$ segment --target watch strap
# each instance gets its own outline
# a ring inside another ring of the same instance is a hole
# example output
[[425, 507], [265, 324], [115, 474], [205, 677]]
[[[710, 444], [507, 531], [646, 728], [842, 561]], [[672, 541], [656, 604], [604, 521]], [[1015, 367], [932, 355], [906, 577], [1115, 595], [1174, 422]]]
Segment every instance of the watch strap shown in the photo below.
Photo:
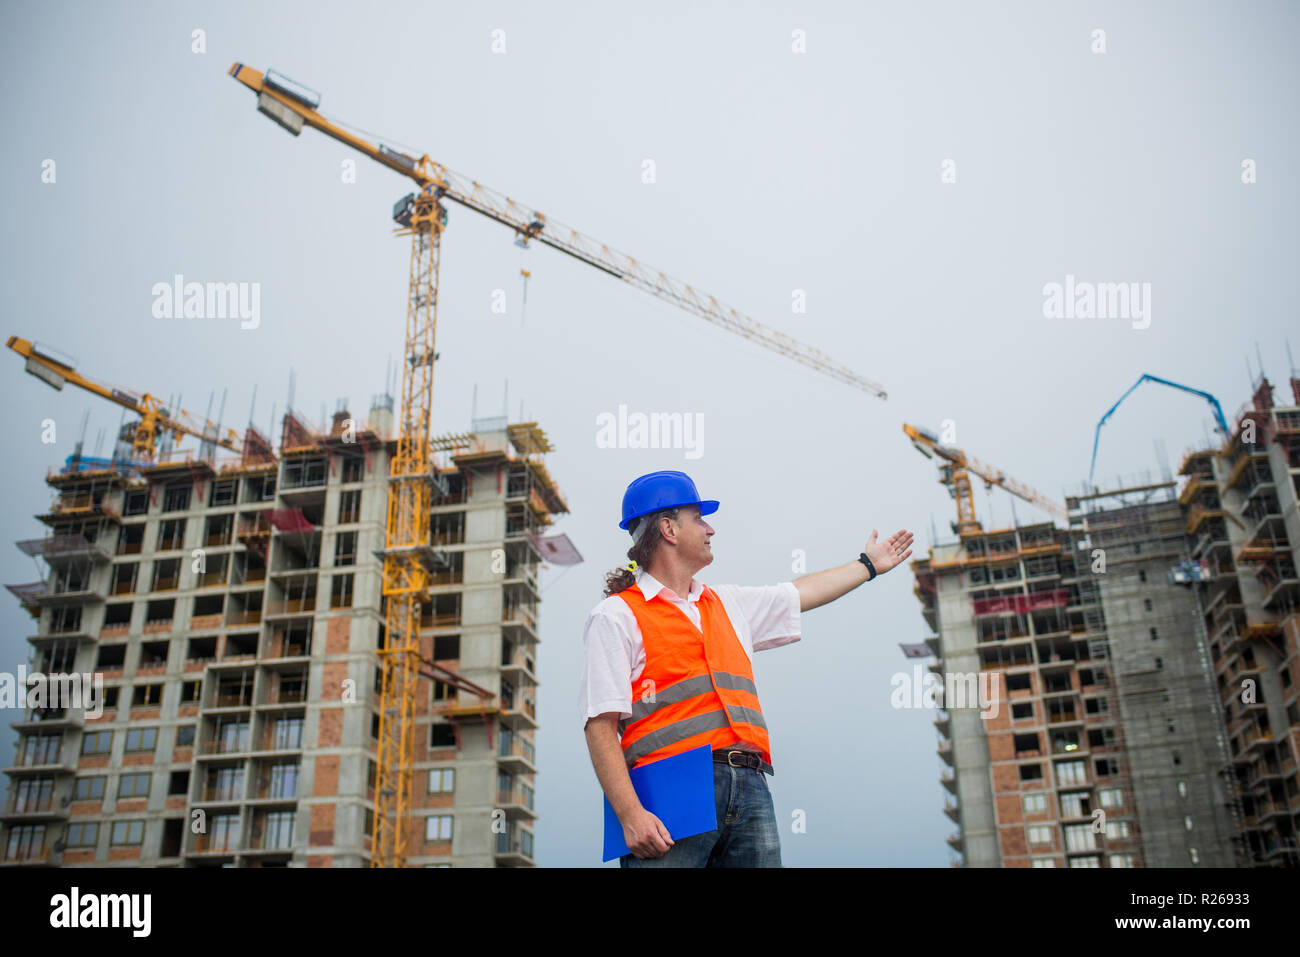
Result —
[[865, 565], [871, 576], [868, 581], [873, 580], [878, 574], [874, 566], [864, 551], [859, 557], [858, 560]]

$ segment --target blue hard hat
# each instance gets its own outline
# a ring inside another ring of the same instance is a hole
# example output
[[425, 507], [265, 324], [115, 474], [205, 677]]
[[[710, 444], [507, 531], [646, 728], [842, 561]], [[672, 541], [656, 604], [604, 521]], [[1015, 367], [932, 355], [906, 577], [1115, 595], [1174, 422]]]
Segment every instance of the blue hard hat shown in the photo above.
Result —
[[622, 500], [622, 520], [619, 524], [620, 528], [626, 530], [633, 519], [658, 511], [688, 505], [698, 505], [701, 515], [711, 514], [719, 508], [719, 502], [715, 500], [701, 500], [695, 485], [691, 478], [682, 471], [663, 470], [642, 475], [629, 484]]

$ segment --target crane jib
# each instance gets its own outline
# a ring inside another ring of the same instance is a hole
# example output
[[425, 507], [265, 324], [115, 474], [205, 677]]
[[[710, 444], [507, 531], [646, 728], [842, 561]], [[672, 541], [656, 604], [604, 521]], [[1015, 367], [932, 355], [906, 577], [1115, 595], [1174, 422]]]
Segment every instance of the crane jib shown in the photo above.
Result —
[[[418, 183], [424, 193], [432, 193], [437, 200], [445, 197], [511, 228], [522, 246], [533, 238], [597, 269], [760, 344], [824, 375], [884, 399], [888, 396], [883, 387], [835, 363], [819, 351], [772, 330], [677, 281], [568, 228], [548, 240], [545, 235], [546, 218], [430, 160], [426, 154], [417, 158], [383, 144], [370, 142], [317, 114], [318, 93], [270, 69], [264, 75], [235, 61], [228, 73], [258, 94], [258, 110], [295, 136], [307, 124], [332, 138], [342, 142]], [[415, 213], [407, 196], [394, 205], [393, 218], [404, 231], [411, 229]], [[447, 226], [445, 207], [440, 214], [441, 226]]]
[[407, 154], [391, 149], [381, 143], [378, 148], [380, 155], [387, 159], [400, 165], [406, 169], [412, 171], [416, 170], [417, 164], [417, 160]]

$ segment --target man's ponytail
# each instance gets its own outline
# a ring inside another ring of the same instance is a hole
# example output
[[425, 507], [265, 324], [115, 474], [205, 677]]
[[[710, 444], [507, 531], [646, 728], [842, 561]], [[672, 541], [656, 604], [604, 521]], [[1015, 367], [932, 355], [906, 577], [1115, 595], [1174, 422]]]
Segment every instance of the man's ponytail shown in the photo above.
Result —
[[668, 517], [675, 521], [678, 519], [678, 508], [671, 508], [634, 519], [628, 524], [635, 541], [627, 553], [630, 563], [608, 572], [606, 578], [604, 596], [608, 597], [625, 590], [636, 582], [635, 570], [648, 569], [663, 537], [657, 533], [660, 517]]

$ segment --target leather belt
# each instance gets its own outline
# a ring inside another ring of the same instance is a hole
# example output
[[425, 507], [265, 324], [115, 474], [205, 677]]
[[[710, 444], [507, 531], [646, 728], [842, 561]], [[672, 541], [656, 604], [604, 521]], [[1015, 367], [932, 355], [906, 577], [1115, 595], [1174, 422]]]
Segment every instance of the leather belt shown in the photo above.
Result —
[[762, 760], [760, 755], [752, 751], [741, 749], [721, 750], [713, 750], [713, 762], [727, 764], [732, 767], [749, 767], [774, 776], [773, 766]]

